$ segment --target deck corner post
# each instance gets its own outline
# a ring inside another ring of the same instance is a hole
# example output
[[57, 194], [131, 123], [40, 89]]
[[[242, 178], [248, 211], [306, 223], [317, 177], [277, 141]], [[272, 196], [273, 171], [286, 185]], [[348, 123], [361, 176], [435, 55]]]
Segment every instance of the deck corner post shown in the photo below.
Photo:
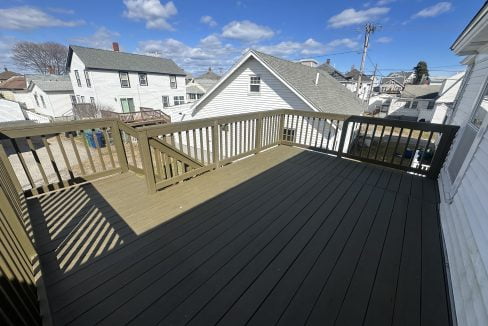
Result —
[[219, 151], [220, 146], [219, 131], [219, 125], [218, 120], [215, 120], [212, 126], [212, 158], [216, 169], [220, 167], [220, 161], [219, 163], [220, 158]]
[[142, 164], [146, 181], [147, 189], [149, 194], [156, 193], [156, 184], [154, 170], [149, 142], [149, 138], [146, 130], [142, 131], [138, 131], [138, 143], [140, 147], [140, 153], [142, 161]]
[[262, 128], [263, 114], [261, 113], [259, 113], [256, 120], [256, 126], [255, 145], [256, 153], [260, 152], [260, 151], [262, 147]]
[[119, 123], [124, 123], [117, 121], [113, 121], [112, 126], [112, 137], [117, 155], [118, 161], [121, 168], [121, 172], [123, 173], [128, 172], [128, 165], [127, 158], [124, 145], [123, 144], [119, 126]]

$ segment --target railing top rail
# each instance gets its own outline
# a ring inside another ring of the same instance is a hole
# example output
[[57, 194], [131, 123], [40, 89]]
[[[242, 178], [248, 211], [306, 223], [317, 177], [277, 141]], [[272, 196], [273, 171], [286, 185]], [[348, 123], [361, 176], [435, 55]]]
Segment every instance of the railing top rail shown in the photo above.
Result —
[[35, 124], [27, 126], [9, 126], [0, 128], [0, 138], [8, 138], [31, 137], [35, 136], [66, 132], [77, 130], [106, 127], [107, 126], [117, 122], [119, 119], [107, 118], [100, 119], [92, 119], [68, 121], [60, 121], [47, 124]]
[[365, 123], [367, 124], [385, 126], [400, 128], [409, 129], [438, 132], [445, 132], [452, 129], [458, 130], [458, 126], [439, 124], [422, 122], [407, 121], [403, 120], [391, 119], [379, 118], [360, 116], [350, 116], [347, 120], [347, 122]]

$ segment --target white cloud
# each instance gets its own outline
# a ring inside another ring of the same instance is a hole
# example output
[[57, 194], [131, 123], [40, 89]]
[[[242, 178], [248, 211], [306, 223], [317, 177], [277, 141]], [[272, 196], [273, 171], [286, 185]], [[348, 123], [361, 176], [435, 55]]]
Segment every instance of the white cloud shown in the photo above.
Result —
[[390, 43], [393, 39], [390, 37], [382, 36], [384, 37], [380, 37], [377, 39], [376, 40], [377, 43], [384, 43], [382, 44]]
[[222, 36], [226, 38], [238, 40], [245, 42], [254, 42], [270, 38], [274, 36], [275, 32], [270, 28], [266, 26], [256, 24], [247, 20], [242, 21], [233, 21], [223, 27], [222, 32]]
[[217, 22], [210, 16], [206, 15], [208, 16], [202, 16], [200, 20], [200, 22], [208, 25], [211, 27], [213, 27], [217, 26]]
[[382, 6], [392, 3], [397, 1], [395, 0], [379, 0], [376, 4], [376, 5], [381, 6]]
[[171, 38], [160, 40], [149, 40], [139, 42], [137, 52], [152, 55], [170, 58], [186, 70], [192, 72], [197, 72], [202, 71], [209, 67], [226, 69], [234, 63], [243, 51], [229, 44], [224, 44], [216, 34], [212, 34], [200, 40], [196, 46], [190, 46], [178, 40]]
[[170, 1], [165, 5], [158, 0], [123, 0], [126, 7], [124, 14], [127, 18], [137, 21], [146, 21], [146, 28], [151, 29], [156, 29], [173, 30], [173, 28], [168, 21], [169, 18], [177, 14], [177, 9], [172, 1]]
[[443, 13], [450, 11], [452, 7], [451, 3], [447, 2], [440, 2], [432, 6], [425, 8], [414, 15], [413, 14], [412, 18], [424, 18], [435, 17]]
[[361, 24], [370, 21], [375, 20], [387, 14], [390, 10], [390, 8], [384, 7], [374, 7], [364, 10], [356, 10], [352, 8], [346, 9], [337, 15], [331, 17], [328, 21], [330, 27], [335, 28], [339, 28], [347, 26]]
[[112, 31], [102, 26], [96, 30], [94, 34], [85, 37], [73, 38], [71, 41], [75, 43], [95, 48], [106, 49], [111, 49], [112, 42], [117, 40], [120, 35], [118, 32]]
[[4, 9], [0, 9], [0, 20], [2, 23], [2, 28], [7, 29], [21, 30], [28, 29], [32, 29], [44, 27], [72, 27], [84, 24], [83, 20], [70, 21], [59, 19], [46, 13], [43, 11], [34, 7], [26, 6], [22, 6], [20, 7], [16, 7]]
[[284, 57], [292, 57], [299, 58], [297, 57], [318, 56], [323, 55], [338, 48], [356, 49], [360, 44], [356, 41], [348, 38], [338, 39], [326, 43], [322, 43], [310, 38], [303, 42], [286, 41], [271, 45], [258, 46], [257, 50], [273, 55]]

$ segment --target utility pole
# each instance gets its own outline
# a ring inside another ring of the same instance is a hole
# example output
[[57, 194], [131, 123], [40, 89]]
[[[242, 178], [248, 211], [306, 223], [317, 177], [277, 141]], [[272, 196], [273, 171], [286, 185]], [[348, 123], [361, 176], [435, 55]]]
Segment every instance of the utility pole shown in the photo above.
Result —
[[362, 79], [362, 77], [364, 70], [365, 61], [369, 44], [369, 40], [370, 34], [374, 33], [378, 27], [378, 26], [373, 23], [366, 23], [364, 27], [365, 29], [365, 35], [363, 49], [361, 62], [360, 67], [360, 72], [358, 77], [358, 81], [356, 91], [356, 93], [359, 97], [359, 91]]
[[370, 90], [369, 91], [366, 104], [369, 106], [369, 103], [374, 86], [375, 78], [376, 78], [377, 68], [378, 65], [376, 63], [375, 66], [371, 82]]

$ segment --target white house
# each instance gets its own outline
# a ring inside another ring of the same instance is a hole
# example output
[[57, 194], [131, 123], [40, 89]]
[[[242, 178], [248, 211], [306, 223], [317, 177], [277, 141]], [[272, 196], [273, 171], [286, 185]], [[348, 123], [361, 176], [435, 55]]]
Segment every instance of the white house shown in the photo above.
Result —
[[442, 84], [441, 88], [439, 92], [439, 96], [435, 103], [433, 116], [431, 122], [443, 124], [452, 114], [452, 110], [455, 104], [456, 98], [462, 84], [465, 72], [461, 72], [446, 78], [445, 79]]
[[439, 178], [441, 205], [440, 215], [448, 262], [454, 307], [458, 325], [488, 325], [488, 152], [488, 113], [488, 4], [486, 3], [455, 41], [451, 48], [458, 56], [465, 56], [463, 63], [467, 65], [467, 71], [451, 116], [447, 123], [461, 126]]
[[[345, 74], [346, 80], [345, 86], [352, 92], [355, 93], [357, 92], [357, 95], [361, 101], [367, 101], [369, 97], [372, 90], [373, 79], [369, 76], [363, 74], [361, 77], [361, 85], [358, 86], [358, 82], [360, 73], [361, 72], [356, 69], [353, 66], [350, 71]], [[358, 89], [359, 86], [359, 91]]]
[[129, 53], [119, 52], [118, 44], [114, 43], [114, 51], [103, 50], [71, 45], [68, 52], [67, 66], [76, 98], [78, 103], [92, 103], [100, 107], [117, 112], [130, 112], [137, 111], [142, 107], [157, 109], [183, 104], [186, 96], [185, 72], [170, 59]]
[[352, 115], [359, 115], [363, 113], [363, 107], [355, 96], [326, 72], [320, 69], [282, 59], [253, 50], [250, 50], [236, 63], [200, 101], [193, 106], [192, 119], [279, 109], [292, 109]]
[[74, 102], [74, 95], [69, 76], [63, 75], [26, 75], [24, 76], [14, 76], [0, 86], [2, 92], [6, 98], [16, 101], [22, 104], [24, 108], [35, 112], [42, 115], [54, 118], [71, 114], [72, 106]]
[[434, 105], [439, 93], [441, 86], [437, 85], [410, 85], [406, 85], [399, 97], [393, 98], [391, 100], [388, 111], [388, 117], [408, 120], [430, 122], [434, 114]]
[[211, 68], [209, 67], [208, 71], [200, 76], [195, 78], [191, 78], [188, 80], [186, 94], [187, 92], [187, 102], [193, 103], [198, 100], [216, 84], [221, 77], [213, 72]]

